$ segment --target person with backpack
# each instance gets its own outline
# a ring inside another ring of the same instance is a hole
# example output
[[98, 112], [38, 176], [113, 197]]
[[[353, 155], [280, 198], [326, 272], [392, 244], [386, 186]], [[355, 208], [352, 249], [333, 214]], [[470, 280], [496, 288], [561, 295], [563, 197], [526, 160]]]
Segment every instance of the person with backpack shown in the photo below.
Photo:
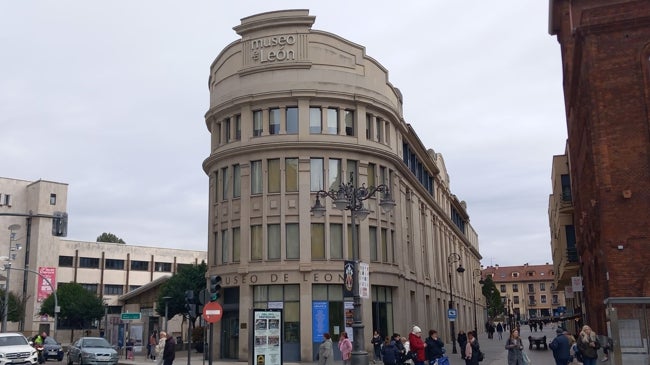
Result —
[[553, 355], [556, 365], [567, 365], [571, 359], [570, 351], [571, 347], [570, 341], [563, 328], [559, 327], [555, 330], [557, 335], [549, 345], [550, 349], [553, 351]]

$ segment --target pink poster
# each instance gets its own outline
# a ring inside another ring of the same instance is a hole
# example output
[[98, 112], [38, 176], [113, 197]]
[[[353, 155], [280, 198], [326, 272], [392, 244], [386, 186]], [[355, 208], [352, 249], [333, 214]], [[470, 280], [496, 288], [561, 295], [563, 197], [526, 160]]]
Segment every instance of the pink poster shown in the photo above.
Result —
[[[48, 279], [54, 288], [56, 288], [56, 267], [39, 267], [38, 287], [37, 300], [38, 302], [42, 302], [44, 300], [53, 293], [53, 288], [49, 285], [47, 281]], [[45, 277], [47, 280], [44, 280]]]

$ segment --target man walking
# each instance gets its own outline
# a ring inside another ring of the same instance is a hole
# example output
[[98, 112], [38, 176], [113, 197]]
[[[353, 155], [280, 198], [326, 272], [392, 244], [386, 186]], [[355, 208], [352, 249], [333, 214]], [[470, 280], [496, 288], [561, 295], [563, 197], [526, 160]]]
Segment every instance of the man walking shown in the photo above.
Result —
[[553, 352], [553, 356], [555, 360], [556, 365], [567, 365], [570, 360], [570, 346], [569, 339], [564, 330], [560, 326], [556, 330], [557, 337], [549, 344], [549, 346]]

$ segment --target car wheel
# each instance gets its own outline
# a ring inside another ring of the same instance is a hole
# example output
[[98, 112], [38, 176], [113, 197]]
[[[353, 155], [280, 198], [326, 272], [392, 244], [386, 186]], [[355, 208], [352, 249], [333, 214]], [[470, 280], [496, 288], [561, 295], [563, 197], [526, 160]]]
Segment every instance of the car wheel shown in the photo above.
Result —
[[68, 354], [67, 365], [73, 365], [73, 362], [71, 357], [70, 354]]

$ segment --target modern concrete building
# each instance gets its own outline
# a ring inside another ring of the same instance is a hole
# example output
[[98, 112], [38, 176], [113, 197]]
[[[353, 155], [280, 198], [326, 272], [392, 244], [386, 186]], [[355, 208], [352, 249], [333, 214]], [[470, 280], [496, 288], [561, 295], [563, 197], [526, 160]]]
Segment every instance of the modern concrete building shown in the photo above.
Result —
[[[650, 352], [650, 265], [650, 221], [650, 123], [650, 44], [650, 2], [633, 0], [550, 0], [549, 33], [557, 38], [560, 45], [568, 141], [567, 145], [568, 173], [570, 178], [576, 248], [579, 258], [579, 268], [574, 285], [582, 290], [583, 323], [590, 325], [597, 333], [612, 336], [622, 353], [644, 358], [640, 363], [647, 364]], [[620, 353], [615, 353], [616, 364], [636, 364], [634, 356], [622, 358]]]
[[525, 264], [520, 266], [490, 266], [482, 270], [483, 277], [491, 276], [501, 296], [507, 314], [512, 314], [517, 321], [530, 320], [550, 320], [565, 313], [565, 306], [564, 293], [557, 290], [554, 282], [555, 278], [553, 266], [549, 264], [541, 265], [533, 265]]
[[[107, 337], [117, 344], [118, 329], [126, 323], [120, 319], [120, 313], [127, 311], [141, 313], [141, 320], [130, 322], [139, 331], [133, 330], [129, 335], [136, 339], [147, 338], [147, 333], [162, 326], [164, 320], [155, 313], [155, 295], [141, 296], [136, 301], [132, 298], [163, 282], [177, 271], [179, 266], [196, 264], [207, 260], [206, 252], [189, 250], [139, 246], [124, 244], [67, 240], [53, 234], [53, 216], [67, 211], [68, 184], [41, 180], [29, 181], [0, 177], [0, 214], [1, 242], [8, 242], [0, 247], [0, 255], [11, 258], [1, 263], [11, 263], [9, 290], [21, 297], [27, 298], [25, 320], [19, 323], [7, 322], [8, 330], [20, 331], [28, 335], [45, 331], [56, 336], [59, 341], [67, 342], [71, 340], [71, 331], [62, 320], [58, 322], [55, 334], [54, 318], [39, 315], [40, 303], [51, 294], [52, 290], [43, 277], [48, 278], [56, 288], [58, 283], [76, 282], [105, 300], [106, 306], [106, 315], [104, 320], [92, 325], [90, 329], [95, 336], [105, 329]], [[175, 321], [170, 321], [170, 333], [181, 335], [180, 315]], [[6, 289], [8, 271], [4, 270], [0, 279]], [[80, 336], [83, 332], [76, 330], [76, 337]]]
[[[344, 262], [357, 258], [369, 266], [368, 298], [362, 298], [360, 310], [365, 338], [352, 339], [368, 345], [374, 328], [385, 335], [397, 332], [406, 335], [413, 325], [438, 330], [449, 345], [451, 340], [448, 306], [451, 297], [457, 311], [456, 328], [472, 329], [475, 311], [481, 324], [484, 320], [480, 289], [471, 273], [480, 267], [478, 236], [471, 226], [466, 204], [453, 195], [442, 155], [426, 148], [403, 116], [401, 92], [389, 82], [387, 69], [366, 54], [364, 47], [325, 31], [311, 29], [315, 19], [307, 10], [287, 10], [260, 14], [244, 18], [234, 29], [241, 37], [225, 47], [212, 63], [209, 77], [210, 107], [204, 119], [211, 136], [211, 151], [203, 166], [210, 179], [209, 240], [208, 255], [209, 273], [223, 278], [223, 315], [215, 341], [219, 358], [247, 360], [254, 351], [252, 309], [283, 308], [282, 356], [285, 361], [312, 361], [324, 332], [331, 332], [336, 342], [341, 331], [350, 331], [352, 299], [344, 293]], [[323, 197], [323, 190], [335, 193], [351, 178], [352, 187], [387, 186], [397, 206], [388, 213], [379, 208], [382, 193], [363, 201], [366, 217], [353, 230], [350, 211], [335, 209], [330, 198]], [[327, 208], [323, 218], [311, 213], [317, 199]], [[455, 270], [459, 264], [467, 271], [462, 275]]]

